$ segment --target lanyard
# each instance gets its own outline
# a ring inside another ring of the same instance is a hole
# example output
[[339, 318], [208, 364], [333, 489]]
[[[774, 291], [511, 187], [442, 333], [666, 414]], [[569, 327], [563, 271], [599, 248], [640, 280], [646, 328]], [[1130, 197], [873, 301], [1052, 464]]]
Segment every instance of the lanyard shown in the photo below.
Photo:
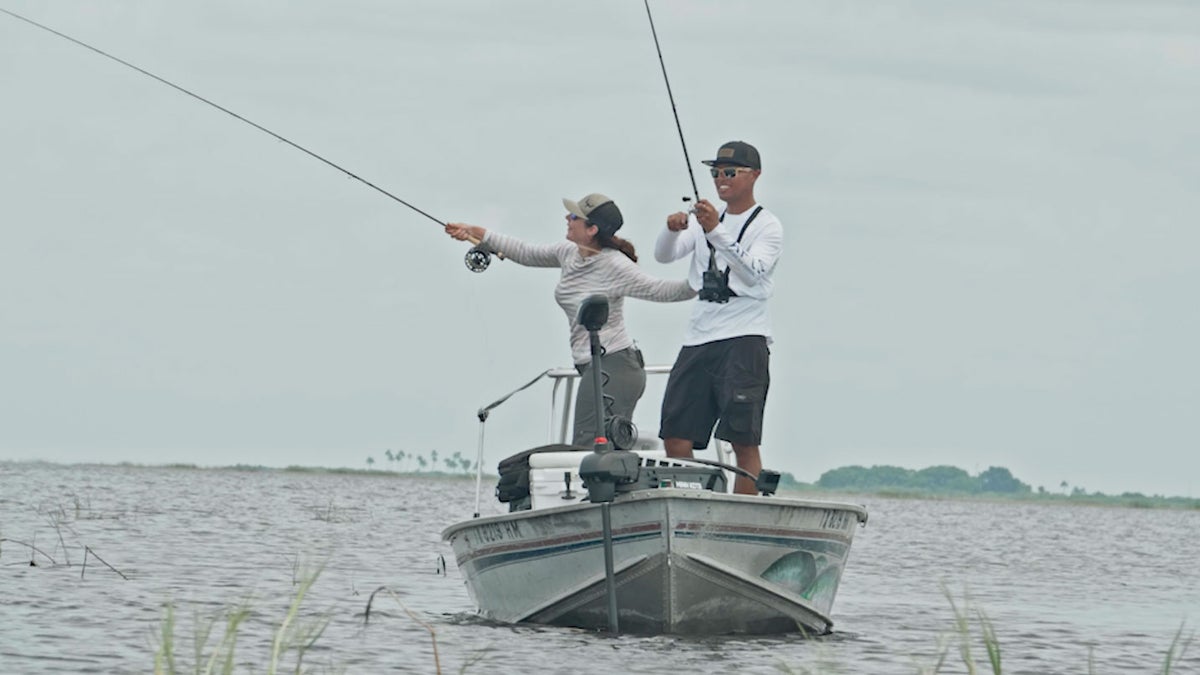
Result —
[[[741, 240], [750, 224], [762, 210], [762, 206], [757, 206], [743, 225], [736, 240], [739, 244]], [[716, 272], [717, 270], [715, 259], [715, 249], [706, 237], [706, 243], [710, 251], [709, 270]], [[723, 222], [726, 212], [722, 212], [718, 222]], [[727, 278], [729, 271], [728, 265], [724, 272]]]

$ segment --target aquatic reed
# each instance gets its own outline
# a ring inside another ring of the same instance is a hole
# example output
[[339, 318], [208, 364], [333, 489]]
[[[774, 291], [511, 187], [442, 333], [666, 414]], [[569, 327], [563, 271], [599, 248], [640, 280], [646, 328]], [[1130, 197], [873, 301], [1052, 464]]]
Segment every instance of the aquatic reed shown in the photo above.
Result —
[[52, 527], [54, 528], [67, 565], [70, 566], [69, 552], [62, 535], [62, 526], [63, 522], [66, 518], [66, 513], [60, 504], [57, 511], [50, 511], [44, 514]]
[[9, 542], [26, 547], [30, 549], [30, 559], [29, 566], [37, 566], [34, 553], [40, 554], [50, 561], [51, 565], [58, 565], [54, 558], [33, 544], [10, 538], [0, 538], [0, 553], [2, 553], [2, 546], [3, 542]]
[[274, 636], [270, 664], [267, 672], [273, 675], [277, 669], [281, 653], [291, 649], [296, 650], [296, 671], [300, 673], [300, 666], [307, 650], [312, 647], [328, 625], [329, 617], [325, 616], [313, 622], [301, 623], [296, 620], [299, 609], [306, 595], [316, 581], [323, 569], [322, 565], [302, 575], [288, 612]]
[[[173, 602], [164, 602], [162, 618], [155, 637], [157, 642], [153, 659], [155, 675], [175, 675], [182, 672], [191, 672], [197, 675], [233, 675], [239, 631], [251, 614], [248, 600], [226, 614], [224, 632], [219, 642], [209, 652], [209, 644], [216, 618], [203, 619], [197, 611], [194, 621], [191, 660], [191, 667], [182, 667], [175, 645], [176, 618]], [[266, 671], [270, 675], [279, 672], [288, 653], [295, 653], [295, 663], [287, 669], [302, 673], [305, 654], [319, 641], [331, 619], [327, 614], [309, 622], [301, 621], [301, 607], [323, 569], [322, 565], [301, 571], [287, 612], [273, 634]], [[430, 634], [433, 652], [434, 673], [441, 674], [441, 661], [436, 628], [410, 610], [390, 588], [382, 586], [371, 593], [364, 614], [364, 626], [369, 623], [374, 599], [381, 592], [389, 595], [410, 618]], [[460, 672], [481, 661], [488, 650], [476, 650], [464, 660]]]
[[325, 507], [313, 506], [311, 508], [317, 520], [325, 522], [334, 522], [337, 514], [337, 510], [334, 504], [334, 498], [330, 497]]
[[[205, 650], [216, 619], [204, 619], [197, 611], [194, 616], [193, 661], [193, 672], [198, 675], [202, 673], [208, 675], [219, 672], [223, 675], [232, 675], [233, 671], [238, 631], [242, 623], [250, 614], [248, 605], [244, 604], [230, 612], [226, 618], [225, 629], [221, 640], [211, 654], [205, 657]], [[164, 615], [159, 631], [159, 645], [154, 656], [154, 672], [158, 675], [172, 674], [177, 672], [174, 643], [174, 631], [175, 627], [174, 606], [167, 602], [164, 606]]]
[[[946, 584], [942, 581], [941, 588], [952, 609], [956, 631], [959, 638], [959, 651], [962, 662], [970, 674], [975, 675], [978, 666], [972, 653], [973, 636], [971, 630], [971, 609], [969, 597], [965, 591], [961, 609]], [[974, 613], [980, 624], [981, 637], [993, 675], [1002, 674], [1000, 645], [993, 624], [982, 610], [976, 609]], [[939, 656], [938, 669], [944, 662], [944, 652]]]
[[1185, 625], [1181, 625], [1174, 637], [1165, 657], [1162, 674], [1169, 675], [1174, 664], [1182, 660], [1188, 648], [1196, 637], [1194, 631], [1185, 638], [1184, 637]]
[[86, 569], [88, 556], [94, 557], [107, 567], [124, 579], [128, 581], [129, 577], [116, 568], [111, 565], [98, 555], [90, 547], [85, 545], [84, 548], [84, 554], [80, 578], [83, 579]]
[[176, 673], [173, 638], [175, 625], [174, 616], [174, 607], [169, 603], [164, 606], [164, 616], [159, 628], [159, 644], [154, 657], [154, 675], [172, 674]]
[[[328, 625], [330, 617], [323, 615], [312, 621], [304, 621], [299, 618], [300, 610], [306, 596], [323, 571], [323, 565], [302, 571], [287, 613], [273, 633], [267, 671], [269, 675], [277, 673], [284, 658], [290, 651], [295, 653], [294, 672], [303, 672], [303, 661], [307, 652], [318, 640]], [[197, 675], [218, 673], [229, 675], [233, 673], [238, 635], [243, 624], [252, 614], [247, 600], [226, 614], [223, 636], [210, 653], [206, 654], [215, 619], [206, 620], [197, 613], [194, 621], [192, 663], [191, 671]], [[164, 606], [162, 619], [157, 636], [158, 645], [154, 657], [154, 675], [174, 675], [179, 672], [174, 642], [175, 632], [175, 615], [173, 603], [167, 602]]]
[[[60, 565], [52, 556], [33, 544], [10, 538], [0, 538], [0, 554], [2, 554], [2, 545], [5, 541], [30, 548], [30, 557], [29, 566], [38, 567], [34, 553], [41, 554], [54, 568]], [[80, 579], [84, 578], [87, 565], [87, 560], [89, 555], [102, 563], [125, 580], [129, 580], [128, 576], [115, 567], [104, 560], [92, 549], [84, 544], [84, 553]], [[60, 534], [59, 541], [65, 556], [68, 550]], [[68, 557], [64, 566], [72, 567]]]
[[[971, 675], [987, 672], [1002, 675], [1002, 652], [1000, 635], [988, 614], [974, 604], [967, 590], [957, 598], [943, 581], [941, 588], [951, 609], [953, 617], [951, 630], [937, 637], [937, 648], [931, 664], [914, 663], [914, 671], [921, 675], [935, 675], [945, 672], [961, 672], [962, 667]], [[300, 620], [301, 606], [322, 572], [323, 566], [300, 571], [288, 612], [274, 631], [266, 670], [269, 675], [278, 673], [289, 651], [295, 654], [294, 672], [302, 672], [305, 655], [319, 640], [329, 623], [328, 615], [307, 623]], [[198, 675], [233, 675], [239, 630], [252, 613], [247, 602], [227, 613], [223, 636], [210, 653], [208, 645], [216, 620], [196, 617], [190, 671]], [[154, 671], [156, 675], [174, 675], [181, 672], [179, 658], [174, 645], [175, 613], [171, 603], [165, 603], [158, 633], [158, 645], [154, 655]], [[437, 628], [406, 606], [397, 593], [387, 586], [380, 586], [371, 593], [364, 611], [363, 626], [369, 625], [377, 595], [389, 595], [405, 614], [429, 634], [432, 647], [434, 672], [440, 675], [442, 666]], [[1166, 651], [1161, 670], [1162, 675], [1170, 675], [1182, 662], [1196, 636], [1181, 624]], [[825, 656], [809, 666], [778, 665], [781, 672], [811, 674], [847, 671], [837, 663], [837, 657]], [[474, 651], [462, 661], [460, 673], [483, 660], [489, 649]], [[1090, 675], [1096, 674], [1094, 652], [1089, 648], [1086, 671]], [[818, 637], [812, 641], [818, 651], [824, 646]], [[955, 668], [951, 662], [961, 661], [961, 667]]]
[[[53, 550], [61, 549], [64, 562], [61, 564], [68, 567], [73, 567], [70, 557], [70, 549], [65, 540], [63, 533], [64, 529], [72, 534], [77, 534], [70, 524], [80, 519], [80, 515], [83, 508], [82, 503], [78, 497], [73, 495], [74, 503], [74, 518], [71, 517], [61, 503], [51, 508], [38, 507], [37, 512], [46, 519], [47, 524], [54, 529], [57, 542]], [[36, 544], [10, 538], [0, 537], [0, 554], [2, 554], [2, 544], [7, 541], [26, 547], [30, 550], [29, 566], [38, 567], [37, 558], [35, 554], [39, 554], [49, 561], [51, 567], [59, 567], [60, 563], [50, 554], [39, 548]], [[83, 554], [81, 580], [86, 572], [88, 557], [93, 557], [125, 580], [129, 580], [128, 576], [102, 558], [86, 544], [82, 544]], [[32, 541], [36, 542], [36, 532]]]
[[[960, 658], [968, 673], [974, 675], [978, 672], [979, 666], [974, 657], [971, 647], [977, 642], [972, 630], [972, 616], [978, 622], [979, 638], [987, 655], [987, 662], [993, 675], [1002, 675], [1001, 646], [994, 624], [983, 610], [972, 606], [969, 595], [964, 591], [961, 606], [957, 601], [944, 582], [941, 582], [942, 591], [950, 605], [954, 616], [954, 628], [958, 641]], [[1162, 675], [1170, 675], [1175, 667], [1183, 658], [1195, 637], [1195, 632], [1185, 635], [1186, 625], [1181, 625], [1167, 650], [1161, 671]], [[932, 675], [942, 672], [950, 646], [945, 639], [939, 638], [939, 646], [936, 660], [931, 668], [917, 668], [920, 675]], [[1087, 663], [1087, 675], [1096, 675], [1094, 649], [1089, 647]]]
[[[385, 591], [389, 596], [393, 598], [405, 613], [417, 623], [430, 633], [432, 645], [435, 669], [435, 674], [440, 675], [441, 671], [436, 632], [432, 626], [423, 620], [405, 606], [396, 593], [386, 586], [381, 586], [370, 594], [364, 613], [364, 626], [368, 625], [372, 603], [375, 597], [380, 591]], [[462, 669], [465, 670], [466, 664]]]

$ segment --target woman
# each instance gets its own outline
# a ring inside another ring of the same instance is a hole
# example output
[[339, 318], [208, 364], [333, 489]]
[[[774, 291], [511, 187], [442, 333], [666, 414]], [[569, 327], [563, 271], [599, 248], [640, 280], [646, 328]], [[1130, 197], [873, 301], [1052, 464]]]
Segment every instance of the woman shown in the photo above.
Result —
[[646, 275], [636, 265], [637, 258], [633, 244], [615, 235], [624, 223], [621, 212], [611, 199], [595, 192], [577, 201], [562, 199], [567, 211], [567, 241], [553, 244], [534, 245], [481, 227], [458, 223], [447, 223], [444, 230], [455, 239], [480, 241], [487, 248], [503, 252], [507, 260], [529, 267], [561, 267], [562, 273], [555, 290], [555, 298], [569, 321], [572, 356], [584, 384], [579, 387], [575, 405], [573, 444], [587, 447], [593, 446], [597, 428], [593, 387], [586, 385], [592, 376], [589, 336], [577, 319], [579, 305], [591, 294], [604, 294], [609, 300], [609, 320], [598, 333], [604, 351], [602, 370], [609, 375], [604, 388], [605, 397], [613, 399], [605, 416], [618, 416], [631, 420], [636, 405], [644, 391], [646, 378], [642, 356], [624, 327], [623, 298], [627, 296], [659, 302], [683, 301], [696, 296], [686, 280], [664, 281]]

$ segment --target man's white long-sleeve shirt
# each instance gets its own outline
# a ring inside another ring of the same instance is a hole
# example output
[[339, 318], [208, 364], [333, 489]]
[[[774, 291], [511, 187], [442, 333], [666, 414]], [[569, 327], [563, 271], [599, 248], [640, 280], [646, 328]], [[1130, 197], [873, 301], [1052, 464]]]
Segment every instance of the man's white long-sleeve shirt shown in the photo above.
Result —
[[695, 300], [683, 343], [686, 347], [746, 335], [764, 335], [770, 344], [772, 337], [768, 301], [774, 290], [773, 275], [783, 247], [783, 229], [779, 219], [763, 208], [750, 224], [739, 243], [738, 234], [756, 208], [752, 207], [739, 214], [726, 214], [722, 222], [711, 232], [706, 234], [694, 215], [689, 216], [687, 229], [676, 232], [665, 228], [658, 236], [655, 246], [655, 259], [662, 263], [672, 262], [691, 255], [688, 279], [690, 286], [697, 291], [702, 287], [702, 273], [708, 269], [711, 243], [715, 252], [718, 270], [730, 269], [729, 288], [737, 294], [724, 303]]

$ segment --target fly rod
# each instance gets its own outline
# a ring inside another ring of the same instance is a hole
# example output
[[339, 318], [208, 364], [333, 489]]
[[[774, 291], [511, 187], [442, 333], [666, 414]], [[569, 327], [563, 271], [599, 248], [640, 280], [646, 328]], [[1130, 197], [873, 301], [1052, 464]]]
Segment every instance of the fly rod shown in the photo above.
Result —
[[[231, 116], [261, 131], [358, 181], [436, 223], [444, 227], [446, 223], [420, 208], [313, 151], [237, 113], [164, 78], [96, 47], [26, 17], [0, 7], [0, 12], [62, 38], [138, 72]], [[468, 240], [475, 245], [468, 253], [465, 260], [468, 268], [476, 272], [482, 272], [489, 265], [491, 251], [483, 247], [479, 240], [469, 236]], [[503, 258], [502, 254], [495, 252], [498, 257]]]
[[[656, 48], [674, 118], [685, 159], [685, 163], [691, 183], [696, 203], [700, 201], [697, 186], [681, 126], [677, 109], [669, 81], [660, 45], [655, 28], [648, 0], [644, 0], [645, 6]], [[689, 197], [683, 197], [684, 202], [688, 201]]]

